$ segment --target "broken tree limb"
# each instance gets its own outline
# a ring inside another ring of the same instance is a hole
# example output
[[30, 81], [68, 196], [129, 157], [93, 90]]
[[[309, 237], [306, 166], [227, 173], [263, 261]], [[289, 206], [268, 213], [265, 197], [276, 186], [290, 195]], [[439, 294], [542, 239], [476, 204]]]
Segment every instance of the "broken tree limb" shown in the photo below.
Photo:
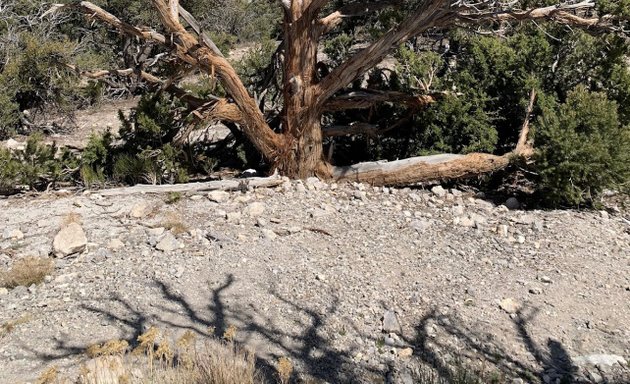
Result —
[[398, 186], [411, 185], [415, 183], [443, 180], [454, 180], [467, 178], [490, 173], [505, 168], [509, 163], [511, 154], [499, 156], [477, 153], [465, 155], [445, 154], [417, 157], [388, 162], [384, 161], [361, 163], [345, 167], [333, 167], [333, 180], [364, 183], [376, 186]]
[[522, 155], [528, 157], [533, 154], [533, 149], [530, 143], [528, 143], [529, 127], [529, 123], [533, 110], [537, 94], [535, 88], [532, 88], [530, 94], [530, 98], [528, 106], [517, 144], [514, 152]]
[[442, 93], [427, 95], [412, 95], [401, 92], [393, 91], [382, 91], [367, 90], [363, 91], [356, 91], [334, 97], [324, 104], [324, 111], [328, 112], [341, 111], [351, 109], [364, 109], [369, 108], [379, 103], [389, 102], [400, 103], [404, 104], [410, 107], [421, 108], [436, 102], [438, 98], [442, 97], [446, 94]]
[[224, 191], [237, 191], [246, 188], [271, 188], [281, 185], [285, 179], [277, 175], [265, 178], [252, 178], [214, 181], [194, 183], [167, 185], [138, 185], [131, 187], [117, 188], [98, 191], [97, 193], [102, 196], [123, 196], [137, 194], [153, 194], [174, 193], [197, 194], [202, 194], [206, 192], [219, 190]]

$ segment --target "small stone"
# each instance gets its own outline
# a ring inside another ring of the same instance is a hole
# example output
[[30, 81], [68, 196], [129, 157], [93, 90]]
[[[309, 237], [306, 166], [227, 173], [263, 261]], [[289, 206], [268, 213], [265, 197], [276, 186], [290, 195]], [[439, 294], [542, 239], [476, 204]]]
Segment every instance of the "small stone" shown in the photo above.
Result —
[[516, 239], [516, 241], [520, 244], [524, 244], [526, 239], [523, 235], [518, 235]]
[[395, 312], [390, 310], [384, 312], [382, 323], [382, 328], [383, 332], [388, 333], [401, 333], [402, 329]]
[[3, 233], [3, 239], [20, 240], [24, 239], [24, 234], [18, 229], [9, 229], [7, 228]]
[[156, 244], [155, 249], [165, 252], [171, 252], [180, 248], [181, 248], [181, 244], [177, 240], [175, 236], [170, 232], [166, 232], [165, 236]]
[[325, 275], [321, 274], [317, 274], [316, 276], [316, 280], [324, 282], [326, 281], [326, 279]]
[[521, 206], [520, 202], [514, 197], [509, 197], [504, 204], [508, 209], [512, 210], [516, 210], [520, 208]]
[[84, 251], [87, 245], [87, 238], [83, 229], [78, 223], [70, 223], [70, 224], [60, 230], [60, 231], [55, 237], [53, 241], [53, 250], [55, 255], [61, 258]]
[[226, 214], [226, 218], [228, 222], [233, 223], [237, 223], [240, 221], [241, 217], [242, 216], [240, 212], [229, 212]]
[[602, 211], [604, 210], [600, 211], [599, 210], [600, 217], [605, 220], [608, 220], [609, 219], [609, 215], [607, 211]]
[[210, 191], [207, 196], [209, 200], [218, 203], [223, 203], [228, 201], [230, 197], [230, 193], [223, 191]]
[[464, 227], [471, 228], [475, 226], [475, 221], [469, 217], [463, 217], [459, 222], [459, 224]]
[[452, 207], [452, 212], [453, 216], [462, 216], [464, 213], [464, 207], [460, 205], [457, 205]]
[[199, 201], [203, 199], [203, 196], [201, 195], [192, 195], [190, 198], [191, 201]]
[[165, 231], [165, 228], [161, 227], [156, 227], [158, 228], [150, 228], [146, 230], [146, 232], [148, 236], [157, 237], [163, 235]]
[[367, 199], [367, 193], [364, 191], [354, 191], [352, 195], [354, 199], [361, 200], [363, 200], [362, 201]]
[[1, 287], [0, 288], [0, 296], [3, 296], [8, 295], [9, 292], [7, 288]]
[[121, 240], [117, 239], [111, 239], [107, 247], [112, 250], [119, 250], [125, 247], [125, 245]]
[[410, 228], [414, 229], [418, 232], [423, 232], [429, 228], [430, 228], [432, 224], [433, 223], [427, 220], [414, 220], [409, 224]]
[[244, 171], [243, 171], [241, 175], [242, 177], [249, 178], [254, 177], [258, 177], [259, 175], [258, 171], [254, 169], [248, 169]]
[[274, 231], [266, 228], [263, 228], [261, 231], [263, 235], [264, 238], [268, 240], [275, 240], [278, 236]]
[[264, 204], [260, 202], [254, 202], [250, 204], [245, 208], [245, 214], [251, 217], [256, 217], [261, 216], [264, 212], [266, 208]]
[[529, 293], [535, 295], [543, 294], [542, 293], [542, 289], [541, 289], [537, 287], [533, 287], [529, 289]]
[[266, 220], [262, 218], [257, 218], [256, 222], [256, 226], [263, 228], [267, 226], [268, 224], [267, 220]]
[[406, 348], [400, 349], [398, 352], [398, 357], [403, 358], [408, 358], [412, 356], [413, 354], [413, 349], [408, 347]]
[[432, 193], [436, 196], [442, 198], [446, 196], [447, 192], [441, 185], [437, 185], [439, 186], [434, 186], [431, 190]]
[[506, 225], [499, 225], [498, 230], [497, 229], [498, 234], [502, 237], [508, 237], [509, 232], [508, 231], [508, 226]]
[[499, 303], [499, 307], [509, 314], [513, 314], [517, 313], [520, 307], [520, 305], [512, 298], [506, 298]]
[[538, 279], [542, 282], [547, 284], [551, 284], [553, 283], [552, 279], [547, 276], [542, 276]]
[[152, 209], [151, 205], [147, 202], [143, 201], [133, 206], [130, 212], [130, 216], [133, 218], [139, 219], [145, 217], [151, 213]]

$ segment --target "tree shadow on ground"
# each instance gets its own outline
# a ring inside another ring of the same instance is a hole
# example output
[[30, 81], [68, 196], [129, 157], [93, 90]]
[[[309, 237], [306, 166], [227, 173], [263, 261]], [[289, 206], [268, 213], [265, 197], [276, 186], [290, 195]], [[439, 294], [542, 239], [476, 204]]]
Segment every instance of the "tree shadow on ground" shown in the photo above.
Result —
[[[103, 317], [110, 323], [117, 324], [130, 346], [135, 348], [139, 336], [153, 326], [171, 331], [184, 330], [191, 331], [200, 336], [208, 337], [208, 329], [213, 329], [216, 337], [221, 338], [231, 325], [238, 326], [237, 342], [246, 346], [258, 341], [269, 348], [269, 353], [257, 355], [256, 365], [268, 383], [277, 382], [275, 365], [280, 357], [288, 357], [296, 366], [296, 371], [308, 378], [314, 383], [377, 383], [390, 382], [384, 378], [397, 367], [389, 366], [386, 372], [355, 362], [352, 357], [360, 350], [336, 348], [324, 329], [328, 320], [337, 313], [338, 299], [333, 298], [327, 308], [320, 310], [296, 304], [274, 291], [269, 292], [271, 298], [293, 314], [284, 319], [276, 313], [275, 317], [253, 306], [242, 307], [227, 305], [228, 291], [236, 281], [231, 274], [215, 289], [210, 289], [207, 304], [200, 306], [198, 300], [192, 301], [166, 282], [156, 280], [155, 285], [164, 299], [153, 304], [153, 314], [144, 313], [122, 297], [115, 297], [101, 307], [83, 305], [84, 309]], [[423, 367], [429, 366], [436, 375], [420, 375], [419, 383], [499, 383], [511, 378], [521, 377], [525, 382], [540, 382], [544, 374], [552, 378], [552, 382], [569, 383], [584, 382], [566, 349], [559, 341], [548, 339], [544, 346], [535, 341], [531, 324], [537, 313], [535, 309], [523, 309], [511, 319], [519, 341], [530, 356], [516, 356], [482, 330], [470, 328], [453, 315], [443, 315], [434, 310], [428, 312], [414, 327], [414, 336], [404, 341], [414, 349], [414, 359], [407, 362], [401, 360], [394, 364], [402, 365], [420, 362]], [[89, 346], [71, 345], [61, 340], [53, 340], [55, 353], [34, 353], [45, 362], [83, 354]], [[500, 373], [499, 378], [485, 375], [467, 363], [481, 361], [486, 368], [486, 373]], [[376, 342], [374, 338], [348, 324], [355, 335]], [[473, 375], [473, 380], [462, 380], [461, 369]], [[445, 356], [455, 357], [445, 362]]]
[[[565, 384], [574, 383], [589, 383], [588, 374], [584, 375], [572, 360], [565, 346], [561, 342], [548, 338], [543, 346], [535, 340], [531, 323], [538, 313], [537, 309], [527, 308], [518, 311], [511, 320], [517, 333], [517, 339], [522, 345], [530, 357], [518, 357], [509, 351], [506, 346], [494, 340], [491, 335], [469, 327], [453, 316], [438, 314], [434, 309], [425, 315], [414, 328], [415, 336], [406, 340], [413, 348], [420, 360], [434, 369], [437, 374], [437, 379], [447, 383], [480, 383], [493, 382], [497, 383], [508, 382], [515, 378], [521, 378], [525, 382], [548, 382]], [[471, 366], [467, 367], [466, 362], [482, 361], [484, 368], [476, 370]], [[625, 380], [607, 379], [608, 384], [623, 384]], [[458, 361], [444, 361], [447, 355], [454, 356]], [[453, 339], [459, 340], [456, 346], [452, 343]], [[472, 373], [472, 375], [462, 375], [462, 367], [466, 374]]]
[[[288, 357], [296, 366], [296, 371], [307, 376], [312, 382], [347, 383], [376, 382], [372, 380], [366, 380], [358, 376], [357, 372], [371, 372], [382, 377], [382, 373], [365, 370], [356, 370], [356, 365], [352, 360], [353, 351], [343, 351], [333, 347], [323, 331], [327, 319], [337, 311], [338, 300], [334, 299], [323, 313], [307, 307], [296, 304], [274, 292], [269, 292], [273, 297], [292, 311], [291, 321], [295, 322], [291, 329], [287, 329], [274, 318], [253, 307], [249, 307], [245, 310], [228, 307], [226, 303], [226, 292], [235, 282], [234, 276], [228, 275], [219, 287], [211, 290], [208, 304], [200, 308], [166, 282], [157, 280], [155, 284], [164, 299], [153, 304], [153, 308], [157, 310], [157, 314], [147, 314], [140, 311], [126, 299], [116, 296], [103, 306], [82, 305], [83, 309], [105, 318], [108, 322], [117, 324], [132, 349], [138, 345], [138, 338], [152, 326], [171, 331], [184, 330], [192, 331], [199, 336], [209, 337], [208, 330], [212, 329], [216, 338], [221, 338], [232, 324], [238, 327], [237, 343], [245, 345], [255, 338], [262, 339], [264, 345], [272, 346], [267, 356], [257, 356], [256, 366], [267, 382], [278, 382], [275, 367], [279, 357]], [[50, 361], [84, 354], [89, 345], [70, 345], [64, 342], [57, 342], [54, 346], [55, 353], [40, 353], [32, 351], [39, 358], [45, 361]]]

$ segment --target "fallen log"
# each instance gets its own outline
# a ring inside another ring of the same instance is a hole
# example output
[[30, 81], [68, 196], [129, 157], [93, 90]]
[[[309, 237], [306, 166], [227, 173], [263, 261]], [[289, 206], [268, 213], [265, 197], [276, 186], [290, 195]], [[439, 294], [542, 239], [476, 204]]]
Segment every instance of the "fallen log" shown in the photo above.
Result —
[[350, 166], [333, 168], [333, 179], [337, 181], [346, 181], [370, 184], [376, 186], [402, 186], [422, 182], [437, 181], [446, 179], [453, 180], [471, 177], [489, 173], [505, 168], [509, 164], [512, 153], [500, 156], [478, 153], [473, 153], [466, 155], [444, 154], [416, 157], [389, 162], [383, 161], [360, 163]]
[[153, 194], [174, 193], [201, 194], [205, 192], [220, 190], [225, 191], [235, 191], [253, 188], [269, 188], [281, 185], [285, 179], [277, 175], [265, 178], [251, 178], [211, 181], [207, 182], [165, 185], [138, 185], [131, 187], [116, 188], [98, 191], [101, 196], [120, 196], [138, 194]]

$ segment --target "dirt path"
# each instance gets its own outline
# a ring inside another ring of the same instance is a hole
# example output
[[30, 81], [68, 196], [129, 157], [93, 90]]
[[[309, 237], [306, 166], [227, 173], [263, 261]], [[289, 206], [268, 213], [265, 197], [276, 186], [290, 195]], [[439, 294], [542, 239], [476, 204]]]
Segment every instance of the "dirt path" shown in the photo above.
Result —
[[[445, 380], [455, 380], [447, 368], [458, 362], [484, 371], [499, 382], [592, 382], [606, 378], [615, 383], [628, 383], [630, 366], [583, 363], [591, 354], [630, 360], [630, 228], [622, 217], [594, 212], [560, 211], [512, 211], [458, 192], [378, 189], [362, 186], [331, 186], [313, 181], [305, 183], [288, 183], [277, 189], [231, 194], [219, 204], [204, 196], [186, 197], [173, 204], [165, 204], [165, 196], [135, 196], [127, 198], [103, 198], [97, 195], [0, 200], [0, 235], [16, 229], [25, 234], [22, 240], [6, 238], [0, 242], [0, 267], [7, 268], [23, 255], [49, 255], [53, 238], [70, 213], [80, 218], [88, 239], [87, 250], [80, 255], [56, 260], [56, 273], [40, 286], [20, 287], [0, 294], [0, 323], [26, 318], [0, 340], [0, 383], [29, 381], [51, 364], [72, 373], [89, 345], [116, 338], [133, 341], [152, 324], [177, 335], [189, 330], [205, 336], [210, 326], [218, 336], [231, 324], [239, 329], [237, 340], [255, 348], [261, 367], [273, 365], [281, 355], [293, 359], [300, 377], [325, 382], [416, 382], [420, 367], [433, 367]], [[393, 323], [382, 319], [389, 310], [396, 314]], [[172, 236], [165, 226], [182, 233]]]

